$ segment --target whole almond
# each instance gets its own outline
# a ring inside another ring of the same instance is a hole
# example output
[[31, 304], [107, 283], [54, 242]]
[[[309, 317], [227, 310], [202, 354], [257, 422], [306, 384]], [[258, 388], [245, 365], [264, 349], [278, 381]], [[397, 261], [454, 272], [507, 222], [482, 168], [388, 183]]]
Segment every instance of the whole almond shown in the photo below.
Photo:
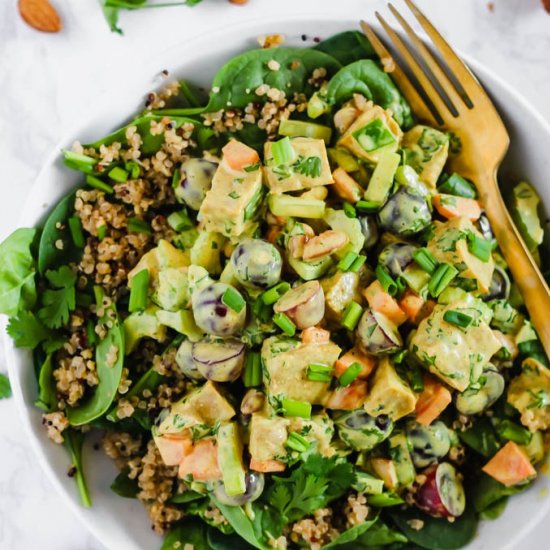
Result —
[[19, 12], [24, 21], [30, 26], [35, 29], [44, 32], [49, 32], [53, 33], [58, 32], [62, 29], [62, 23], [60, 17], [55, 9], [48, 0], [18, 0], [18, 6]]
[[543, 5], [546, 10], [546, 11], [550, 12], [550, 0], [542, 0]]

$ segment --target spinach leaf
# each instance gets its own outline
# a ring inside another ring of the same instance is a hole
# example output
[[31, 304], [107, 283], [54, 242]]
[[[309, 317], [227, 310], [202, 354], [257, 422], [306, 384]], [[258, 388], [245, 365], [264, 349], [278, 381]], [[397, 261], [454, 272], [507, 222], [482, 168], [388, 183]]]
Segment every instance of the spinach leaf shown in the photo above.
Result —
[[204, 499], [208, 498], [206, 496], [200, 493], [196, 492], [192, 490], [188, 490], [184, 492], [176, 495], [170, 499], [170, 502], [174, 504], [186, 504], [195, 501]]
[[[378, 518], [375, 522], [354, 540], [349, 542], [338, 544], [338, 550], [363, 550], [369, 548], [378, 548], [382, 547], [386, 548], [397, 543], [404, 543], [408, 542], [407, 537], [397, 530], [390, 528]], [[340, 539], [337, 539], [330, 544], [332, 545]], [[346, 534], [349, 531], [345, 531], [341, 536]], [[326, 545], [323, 549], [328, 547]]]
[[[474, 508], [470, 506], [466, 508], [464, 514], [451, 523], [444, 518], [434, 518], [418, 510], [411, 508], [405, 510], [393, 509], [388, 514], [410, 541], [424, 548], [435, 550], [452, 550], [461, 548], [471, 541], [476, 533], [478, 522]], [[414, 519], [420, 519], [423, 523], [423, 527], [418, 530], [412, 528], [408, 522]]]
[[0, 257], [2, 261], [0, 267], [0, 312], [9, 316], [15, 316], [21, 310], [31, 310], [36, 301], [35, 272], [35, 264], [32, 253], [31, 248], [37, 234], [37, 229], [20, 228], [15, 231], [0, 244]]
[[207, 534], [207, 539], [211, 549], [214, 550], [253, 550], [254, 547], [252, 546], [239, 536], [236, 534], [225, 535], [218, 530], [217, 529], [209, 528]]
[[495, 502], [489, 506], [479, 514], [480, 519], [487, 520], [494, 520], [501, 516], [504, 511], [505, 511], [509, 497], [506, 496]]
[[66, 265], [70, 261], [77, 258], [80, 252], [74, 245], [68, 225], [67, 221], [74, 211], [75, 192], [73, 191], [59, 202], [51, 212], [46, 221], [41, 235], [38, 252], [38, 270], [40, 274], [44, 275], [47, 269], [62, 265]]
[[263, 540], [263, 533], [255, 528], [255, 524], [250, 519], [244, 511], [242, 507], [236, 506], [227, 506], [211, 496], [212, 502], [217, 506], [236, 532], [247, 542], [255, 548], [262, 550], [270, 550], [271, 547], [265, 542]]
[[211, 550], [207, 540], [207, 528], [205, 524], [192, 518], [187, 518], [180, 522], [166, 535], [160, 550], [183, 550], [186, 544], [191, 544], [195, 550]]
[[55, 409], [57, 401], [57, 395], [55, 382], [53, 378], [53, 366], [52, 355], [49, 353], [40, 368], [38, 381], [39, 389], [38, 398], [35, 402], [35, 406], [44, 411], [49, 412]]
[[[260, 49], [247, 51], [233, 58], [219, 70], [213, 80], [210, 98], [204, 112], [214, 112], [228, 107], [243, 108], [252, 102], [260, 102], [268, 99], [266, 95], [258, 96], [255, 91], [260, 86], [265, 84], [269, 87], [284, 91], [287, 96], [291, 96], [296, 92], [301, 92], [309, 95], [314, 91], [312, 86], [307, 82], [315, 68], [326, 68], [328, 75], [332, 75], [341, 68], [340, 63], [331, 56], [321, 51], [304, 48], [294, 48], [280, 47], [275, 49]], [[267, 65], [272, 61], [279, 64], [278, 70], [272, 70]]]
[[207, 524], [219, 530], [225, 534], [230, 534], [234, 532], [233, 526], [229, 523], [221, 523], [210, 514], [208, 513], [211, 508], [211, 498], [204, 498], [202, 499], [196, 499], [191, 501], [184, 506], [183, 507], [186, 515], [190, 515], [197, 516], [203, 520]]
[[110, 486], [110, 489], [116, 494], [124, 498], [137, 498], [137, 495], [140, 491], [138, 483], [136, 479], [131, 479], [128, 477], [129, 469], [130, 468], [126, 467], [118, 474]]
[[494, 428], [489, 418], [485, 417], [479, 417], [471, 427], [463, 431], [458, 431], [458, 435], [461, 441], [478, 453], [487, 458], [491, 457], [499, 450], [500, 446], [498, 442]]
[[335, 58], [344, 66], [361, 59], [378, 59], [376, 52], [364, 34], [357, 31], [346, 31], [327, 38], [312, 48], [315, 50], [324, 52]]
[[[322, 547], [326, 549], [340, 547], [349, 543], [356, 541], [359, 537], [367, 532], [378, 520], [377, 516], [373, 519], [368, 521], [363, 522], [363, 523], [350, 528], [341, 533], [339, 536], [330, 543]], [[356, 546], [355, 542], [354, 544], [355, 548]]]
[[380, 67], [377, 63], [368, 59], [354, 62], [340, 69], [330, 80], [326, 91], [327, 101], [332, 104], [340, 104], [352, 97], [354, 93], [359, 93], [386, 109], [390, 109], [397, 122], [405, 128], [411, 126], [413, 122], [411, 109], [389, 76]]
[[[112, 325], [106, 335], [96, 347], [95, 358], [99, 382], [90, 398], [81, 405], [67, 410], [68, 419], [72, 425], [80, 426], [100, 417], [109, 409], [116, 395], [120, 382], [124, 360], [124, 330], [116, 311], [116, 307], [113, 301], [110, 306], [104, 308], [104, 312], [101, 322], [105, 324], [108, 322]], [[103, 298], [103, 292], [100, 287], [96, 287], [98, 308]]]
[[2, 373], [0, 373], [0, 399], [3, 399], [11, 397], [12, 393], [10, 382], [8, 377]]
[[92, 504], [84, 472], [82, 456], [82, 449], [85, 437], [82, 432], [70, 428], [64, 432], [65, 443], [69, 450], [73, 467], [75, 468], [74, 476], [77, 486], [82, 504], [85, 508], [90, 508]]
[[519, 493], [527, 489], [531, 484], [529, 483], [518, 486], [512, 486], [508, 487], [500, 483], [488, 475], [481, 473], [471, 484], [470, 490], [471, 496], [471, 501], [474, 508], [478, 513], [484, 511], [505, 497]]

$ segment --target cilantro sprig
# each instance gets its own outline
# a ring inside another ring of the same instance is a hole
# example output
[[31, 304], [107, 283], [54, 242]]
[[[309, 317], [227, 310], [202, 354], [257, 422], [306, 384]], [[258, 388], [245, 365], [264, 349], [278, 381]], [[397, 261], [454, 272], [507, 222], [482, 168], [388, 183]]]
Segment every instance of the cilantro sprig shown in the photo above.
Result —
[[75, 309], [76, 303], [76, 293], [75, 291], [76, 275], [68, 266], [63, 266], [56, 270], [47, 270], [46, 277], [55, 289], [48, 289], [43, 293], [42, 300], [43, 306], [38, 312], [38, 318], [43, 322], [46, 327], [54, 329], [60, 328], [68, 323], [70, 312]]

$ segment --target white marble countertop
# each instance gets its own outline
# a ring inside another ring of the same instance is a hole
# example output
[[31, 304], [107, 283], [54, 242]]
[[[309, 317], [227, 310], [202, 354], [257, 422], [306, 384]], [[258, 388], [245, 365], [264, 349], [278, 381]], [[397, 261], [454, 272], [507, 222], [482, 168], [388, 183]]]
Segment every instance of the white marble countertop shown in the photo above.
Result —
[[[75, 117], [81, 117], [96, 94], [109, 87], [110, 76], [126, 70], [127, 60], [137, 64], [141, 55], [153, 55], [207, 29], [248, 18], [267, 17], [288, 11], [341, 13], [346, 8], [348, 16], [364, 17], [376, 9], [384, 9], [383, 2], [376, 0], [276, 0], [253, 0], [244, 8], [228, 4], [223, 0], [208, 0], [194, 9], [178, 8], [123, 15], [124, 38], [109, 32], [95, 0], [53, 0], [63, 16], [65, 28], [59, 35], [46, 35], [34, 31], [22, 23], [16, 12], [15, 1], [0, 1], [0, 190], [0, 241], [15, 228], [20, 209], [45, 158], [70, 127]], [[445, 0], [417, 0], [455, 46], [486, 64], [525, 95], [550, 122], [550, 61], [550, 15], [543, 11], [539, 0]], [[102, 547], [78, 522], [37, 467], [30, 448], [23, 435], [13, 400], [0, 400], [0, 548], [8, 550], [39, 548], [46, 550], [98, 550]], [[522, 545], [522, 550], [532, 550], [547, 547], [548, 528], [542, 524]], [[0, 370], [6, 370], [0, 358]]]

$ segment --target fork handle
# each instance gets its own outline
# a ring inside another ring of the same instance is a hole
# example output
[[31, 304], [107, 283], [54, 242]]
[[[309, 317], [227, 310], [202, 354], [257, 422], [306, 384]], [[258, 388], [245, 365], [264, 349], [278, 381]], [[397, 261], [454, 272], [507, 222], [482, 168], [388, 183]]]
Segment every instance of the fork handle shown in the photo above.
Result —
[[484, 181], [480, 182], [479, 189], [483, 190], [481, 198], [487, 215], [500, 248], [516, 283], [523, 297], [533, 325], [548, 356], [550, 356], [550, 290], [531, 254], [528, 250], [515, 225], [500, 193], [495, 173]]

